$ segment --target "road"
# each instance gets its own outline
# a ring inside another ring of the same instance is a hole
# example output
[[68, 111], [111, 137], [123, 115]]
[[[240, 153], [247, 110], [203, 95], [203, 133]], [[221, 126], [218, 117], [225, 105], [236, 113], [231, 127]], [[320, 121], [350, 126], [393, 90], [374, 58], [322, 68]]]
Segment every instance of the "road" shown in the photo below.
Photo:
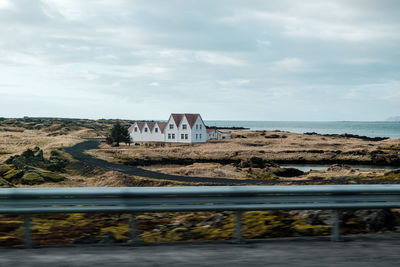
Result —
[[194, 177], [173, 175], [165, 174], [147, 170], [134, 166], [118, 164], [109, 162], [96, 158], [84, 153], [85, 150], [95, 149], [99, 147], [99, 140], [95, 139], [91, 139], [77, 144], [74, 146], [65, 148], [63, 149], [73, 157], [78, 160], [89, 165], [104, 169], [122, 172], [128, 174], [148, 178], [162, 180], [168, 180], [184, 182], [197, 183], [208, 183], [218, 185], [235, 185], [246, 184], [250, 185], [273, 184], [277, 181], [246, 180], [223, 178]]
[[29, 267], [56, 266], [161, 266], [222, 266], [226, 267], [239, 266], [372, 266], [398, 266], [400, 259], [400, 234], [389, 234], [387, 235], [371, 235], [352, 237], [350, 241], [340, 242], [331, 242], [325, 238], [305, 238], [275, 239], [266, 241], [243, 244], [215, 243], [187, 244], [172, 244], [150, 245], [134, 247], [128, 246], [91, 246], [59, 247], [30, 249], [0, 248], [0, 266], [25, 266]]

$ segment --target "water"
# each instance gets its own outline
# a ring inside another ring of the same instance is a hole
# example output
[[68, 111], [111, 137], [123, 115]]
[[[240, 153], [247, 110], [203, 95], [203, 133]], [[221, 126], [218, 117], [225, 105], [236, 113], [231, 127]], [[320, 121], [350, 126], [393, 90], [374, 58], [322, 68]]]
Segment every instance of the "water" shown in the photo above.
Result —
[[297, 133], [314, 132], [321, 134], [341, 134], [345, 133], [371, 137], [381, 137], [400, 138], [400, 122], [385, 121], [379, 122], [362, 122], [340, 121], [329, 122], [305, 121], [210, 121], [205, 121], [206, 126], [229, 127], [241, 127], [250, 128], [250, 130], [277, 130], [293, 132]]
[[[311, 170], [325, 170], [330, 167], [330, 165], [318, 164], [281, 164], [280, 166], [284, 168], [295, 168], [300, 170], [304, 172], [307, 172]], [[346, 165], [349, 166], [353, 169], [366, 170], [380, 170], [378, 169], [393, 170], [397, 168], [393, 166], [389, 166], [369, 165]]]

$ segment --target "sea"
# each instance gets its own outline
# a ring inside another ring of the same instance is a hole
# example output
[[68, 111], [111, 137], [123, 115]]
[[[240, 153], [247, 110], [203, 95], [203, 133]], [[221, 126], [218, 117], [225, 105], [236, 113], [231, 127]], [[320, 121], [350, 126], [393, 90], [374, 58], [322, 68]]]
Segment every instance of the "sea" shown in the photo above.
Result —
[[321, 134], [345, 134], [343, 133], [372, 137], [379, 137], [400, 138], [400, 121], [370, 121], [372, 122], [364, 121], [236, 121], [214, 120], [206, 120], [205, 123], [207, 126], [226, 127], [243, 127], [252, 130], [276, 130], [287, 131], [297, 133], [315, 132]]

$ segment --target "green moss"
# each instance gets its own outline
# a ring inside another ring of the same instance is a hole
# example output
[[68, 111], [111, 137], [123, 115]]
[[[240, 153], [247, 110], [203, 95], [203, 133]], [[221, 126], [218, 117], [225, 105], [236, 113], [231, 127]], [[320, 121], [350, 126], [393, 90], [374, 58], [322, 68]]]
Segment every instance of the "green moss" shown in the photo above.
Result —
[[0, 164], [0, 176], [1, 176], [12, 169], [14, 169], [14, 166], [11, 164]]
[[10, 170], [5, 173], [4, 172], [3, 178], [7, 180], [7, 181], [11, 181], [21, 178], [24, 174], [24, 172], [20, 170], [12, 169], [10, 169]]
[[7, 188], [11, 187], [11, 184], [7, 181], [4, 179], [0, 177], [0, 188]]
[[329, 235], [331, 230], [331, 226], [327, 225], [313, 225], [309, 224], [304, 221], [300, 220], [297, 220], [293, 223], [293, 227], [296, 232], [301, 235], [312, 236], [314, 236]]
[[117, 239], [123, 239], [128, 237], [129, 233], [129, 226], [126, 224], [118, 224], [117, 226], [113, 226], [101, 228], [101, 233], [104, 234], [107, 232], [112, 232], [116, 238]]
[[62, 176], [58, 174], [51, 172], [41, 172], [40, 175], [46, 180], [44, 181], [53, 182], [59, 182], [65, 180], [65, 177]]
[[35, 172], [28, 172], [24, 174], [21, 180], [22, 184], [30, 185], [34, 185], [41, 184], [45, 182], [45, 180], [42, 176]]
[[244, 214], [243, 221], [244, 226], [243, 229], [243, 236], [250, 239], [253, 238], [273, 237], [282, 236], [293, 236], [293, 231], [291, 225], [293, 219], [287, 218], [283, 215], [279, 216], [267, 211], [260, 211], [258, 212], [249, 212]]

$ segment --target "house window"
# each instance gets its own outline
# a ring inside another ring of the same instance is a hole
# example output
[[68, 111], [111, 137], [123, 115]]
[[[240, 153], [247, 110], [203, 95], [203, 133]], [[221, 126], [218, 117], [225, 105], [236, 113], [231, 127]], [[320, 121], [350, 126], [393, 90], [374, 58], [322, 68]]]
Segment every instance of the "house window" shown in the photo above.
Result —
[[174, 125], [173, 124], [169, 124], [169, 129], [174, 129]]
[[171, 139], [171, 134], [169, 132], [168, 137], [168, 139]]
[[137, 126], [136, 128], [135, 126], [134, 131], [137, 132], [138, 130]]
[[202, 138], [202, 134], [199, 134], [199, 138], [201, 139]]
[[198, 125], [196, 125], [196, 130], [198, 130]]
[[198, 139], [198, 134], [196, 134], [196, 139]]
[[202, 129], [202, 125], [200, 125], [200, 131]]
[[185, 138], [187, 141], [188, 137], [188, 134], [185, 134]]
[[186, 130], [187, 129], [187, 125], [185, 124], [183, 124], [182, 127], [183, 130]]
[[145, 128], [145, 132], [148, 132], [148, 128]]
[[175, 134], [172, 134], [172, 139], [175, 139]]
[[184, 139], [184, 134], [181, 134], [181, 139]]
[[158, 133], [158, 128], [155, 128], [155, 132]]

